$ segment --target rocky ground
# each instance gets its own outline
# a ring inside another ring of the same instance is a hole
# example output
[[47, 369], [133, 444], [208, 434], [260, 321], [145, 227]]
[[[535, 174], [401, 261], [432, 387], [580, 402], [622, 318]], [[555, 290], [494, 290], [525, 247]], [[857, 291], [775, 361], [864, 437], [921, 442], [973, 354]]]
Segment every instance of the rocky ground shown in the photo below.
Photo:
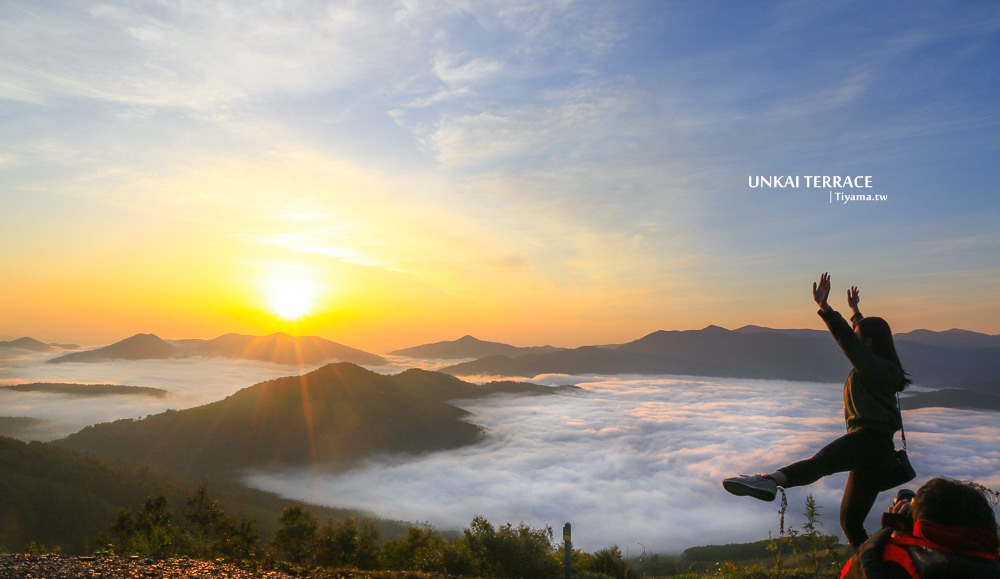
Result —
[[[56, 555], [0, 555], [0, 579], [66, 579], [75, 578], [112, 579], [180, 578], [263, 579], [301, 579], [309, 574], [295, 576], [276, 571], [257, 571], [244, 569], [234, 564], [221, 561], [199, 561], [184, 559], [169, 559], [157, 560], [134, 557], [127, 558], [109, 557], [75, 557]], [[325, 578], [341, 578], [360, 577], [354, 572], [327, 571], [321, 574]], [[369, 577], [384, 576], [383, 574], [365, 574]]]

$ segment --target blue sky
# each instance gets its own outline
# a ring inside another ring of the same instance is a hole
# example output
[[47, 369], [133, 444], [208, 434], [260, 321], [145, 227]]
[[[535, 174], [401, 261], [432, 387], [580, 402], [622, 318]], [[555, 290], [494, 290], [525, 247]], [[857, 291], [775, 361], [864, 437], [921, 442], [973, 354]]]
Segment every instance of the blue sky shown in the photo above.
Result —
[[[962, 328], [1000, 333], [998, 191], [1000, 7], [994, 2], [490, 2], [6, 2], [0, 12], [0, 240], [12, 256], [0, 269], [0, 283], [10, 288], [0, 333], [96, 342], [145, 330], [182, 338], [236, 331], [299, 330], [378, 350], [472, 333], [485, 339], [570, 346], [633, 339], [653, 330], [722, 326], [816, 327], [808, 287], [823, 270], [833, 274], [835, 296], [852, 284], [861, 286], [863, 303], [901, 330]], [[327, 291], [327, 314], [289, 329], [253, 312], [256, 272], [288, 264], [313, 269]], [[869, 175], [885, 201], [831, 204], [829, 189], [750, 189], [749, 175]]]

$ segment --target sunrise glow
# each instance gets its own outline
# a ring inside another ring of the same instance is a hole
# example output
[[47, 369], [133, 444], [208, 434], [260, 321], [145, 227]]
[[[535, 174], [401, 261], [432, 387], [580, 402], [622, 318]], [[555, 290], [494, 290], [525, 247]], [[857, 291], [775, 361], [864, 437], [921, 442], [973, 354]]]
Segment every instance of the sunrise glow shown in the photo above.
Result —
[[312, 334], [378, 353], [469, 334], [508, 343], [570, 347], [627, 342], [657, 330], [753, 326], [817, 328], [809, 284], [829, 270], [836, 288], [861, 287], [866, 313], [892, 319], [893, 331], [960, 329], [1000, 333], [996, 176], [998, 79], [994, 62], [1000, 44], [995, 3], [976, 0], [906, 11], [881, 3], [788, 10], [783, 4], [623, 2], [379, 2], [237, 3], [223, 10], [213, 3], [53, 3], [12, 0], [0, 27], [0, 242], [7, 251], [0, 269], [0, 340], [23, 337], [96, 346], [141, 332], [181, 339], [236, 333]]
[[264, 293], [266, 297], [266, 304], [272, 314], [283, 321], [297, 321], [310, 314], [315, 312], [318, 296], [320, 292], [318, 285], [311, 277], [306, 269], [284, 266], [275, 268], [270, 278], [265, 281], [264, 288]]

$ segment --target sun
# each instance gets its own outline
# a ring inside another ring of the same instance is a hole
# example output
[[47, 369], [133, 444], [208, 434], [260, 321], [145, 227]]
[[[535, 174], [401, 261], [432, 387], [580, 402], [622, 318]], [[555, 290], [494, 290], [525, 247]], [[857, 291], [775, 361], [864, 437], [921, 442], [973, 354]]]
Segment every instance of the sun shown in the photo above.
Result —
[[264, 291], [268, 307], [275, 316], [286, 321], [297, 321], [313, 312], [316, 307], [319, 294], [318, 286], [305, 270], [289, 267], [284, 267], [272, 272], [265, 284]]

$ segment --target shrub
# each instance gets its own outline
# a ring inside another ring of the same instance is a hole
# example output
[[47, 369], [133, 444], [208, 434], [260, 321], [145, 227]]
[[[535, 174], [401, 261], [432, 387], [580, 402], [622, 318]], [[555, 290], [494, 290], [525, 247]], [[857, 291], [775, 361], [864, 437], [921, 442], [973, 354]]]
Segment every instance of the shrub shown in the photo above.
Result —
[[530, 579], [537, 578], [550, 578], [557, 575], [559, 570], [559, 563], [555, 556], [553, 545], [553, 532], [551, 528], [533, 529], [521, 523], [516, 529], [509, 523], [496, 529], [482, 516], [475, 516], [470, 527], [465, 530], [465, 536], [471, 551], [482, 564], [482, 573], [493, 577]]
[[284, 509], [279, 519], [282, 526], [276, 531], [274, 538], [274, 544], [281, 557], [295, 564], [306, 564], [310, 559], [319, 523], [315, 517], [299, 505], [294, 505]]

